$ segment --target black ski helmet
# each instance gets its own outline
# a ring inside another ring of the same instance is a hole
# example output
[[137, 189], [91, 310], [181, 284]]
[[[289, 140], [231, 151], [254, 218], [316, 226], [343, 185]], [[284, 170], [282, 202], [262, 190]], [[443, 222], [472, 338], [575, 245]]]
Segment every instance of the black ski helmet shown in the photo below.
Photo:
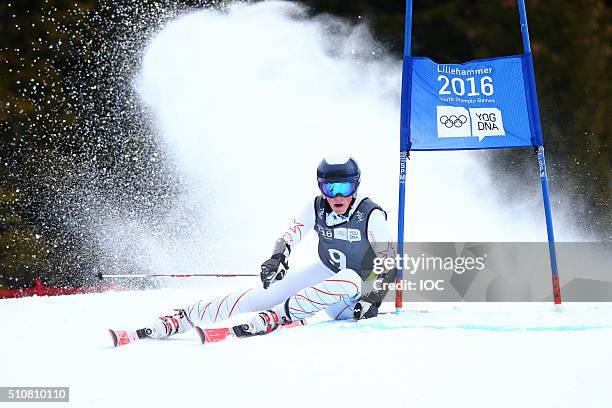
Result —
[[323, 183], [349, 181], [354, 182], [357, 188], [360, 182], [360, 170], [356, 161], [351, 157], [339, 159], [325, 158], [319, 163], [317, 170], [317, 179], [319, 187]]

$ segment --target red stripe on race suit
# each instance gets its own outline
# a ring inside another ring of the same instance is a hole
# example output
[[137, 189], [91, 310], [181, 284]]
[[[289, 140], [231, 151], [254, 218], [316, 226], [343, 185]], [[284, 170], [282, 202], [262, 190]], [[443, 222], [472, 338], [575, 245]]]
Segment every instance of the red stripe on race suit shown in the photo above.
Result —
[[217, 310], [217, 312], [215, 316], [214, 322], [216, 322], [218, 315], [220, 311], [220, 308], [224, 301], [228, 298], [230, 294], [228, 294], [219, 304]]
[[354, 282], [346, 280], [327, 279], [326, 279], [325, 282], [340, 282], [349, 283], [353, 285], [357, 290], [358, 288], [358, 287]]
[[312, 303], [325, 306], [329, 306], [334, 303], [329, 303], [331, 304], [317, 302], [307, 297], [300, 294], [299, 294], [294, 295], [294, 296], [303, 298], [307, 300]]
[[309, 312], [304, 311], [306, 310], [302, 310], [291, 307], [289, 307], [289, 309], [297, 312], [301, 313], [312, 314]]
[[210, 301], [205, 307], [201, 315], [200, 316], [200, 320], [203, 320], [207, 309], [211, 303]]
[[296, 230], [299, 231], [299, 235], [300, 241], [302, 238], [302, 232], [301, 227], [305, 227], [303, 226], [305, 225], [296, 220], [298, 219], [294, 219], [294, 226], [290, 227], [290, 228], [295, 234]]
[[237, 299], [232, 307], [228, 316], [228, 318], [231, 317], [231, 316], [236, 305], [243, 296], [252, 289], [252, 288], [246, 291], [241, 295]]

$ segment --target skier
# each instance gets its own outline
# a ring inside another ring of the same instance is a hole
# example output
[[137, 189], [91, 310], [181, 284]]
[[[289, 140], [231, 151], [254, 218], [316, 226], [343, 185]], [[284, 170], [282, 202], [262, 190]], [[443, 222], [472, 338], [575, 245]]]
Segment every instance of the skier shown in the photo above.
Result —
[[[208, 300], [200, 300], [167, 316], [162, 316], [147, 327], [137, 330], [138, 337], [160, 339], [192, 329], [195, 325], [205, 327], [241, 313], [258, 312], [248, 323], [234, 328], [236, 335], [244, 336], [268, 333], [281, 325], [309, 317], [324, 308], [332, 319], [359, 319], [375, 317], [386, 292], [373, 290], [361, 294], [363, 281], [376, 279], [391, 283], [395, 278], [395, 269], [379, 275], [372, 273], [374, 257], [394, 257], [394, 251], [386, 225], [386, 213], [369, 198], [358, 198], [356, 193], [360, 182], [360, 170], [354, 158], [323, 159], [317, 169], [317, 181], [321, 193], [294, 218], [282, 236], [276, 241], [271, 257], [261, 265], [262, 286]], [[289, 271], [288, 259], [291, 252], [313, 227], [318, 235], [318, 260], [312, 264]]]

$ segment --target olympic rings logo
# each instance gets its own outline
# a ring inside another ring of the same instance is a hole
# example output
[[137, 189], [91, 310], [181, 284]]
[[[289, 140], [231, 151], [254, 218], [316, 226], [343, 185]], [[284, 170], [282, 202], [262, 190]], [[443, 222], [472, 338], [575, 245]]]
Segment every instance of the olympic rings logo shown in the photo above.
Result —
[[454, 127], [459, 128], [463, 126], [467, 121], [467, 117], [464, 115], [458, 115], [460, 116], [452, 115], [448, 116], [444, 115], [440, 117], [440, 123], [444, 125], [446, 128], [450, 128]]

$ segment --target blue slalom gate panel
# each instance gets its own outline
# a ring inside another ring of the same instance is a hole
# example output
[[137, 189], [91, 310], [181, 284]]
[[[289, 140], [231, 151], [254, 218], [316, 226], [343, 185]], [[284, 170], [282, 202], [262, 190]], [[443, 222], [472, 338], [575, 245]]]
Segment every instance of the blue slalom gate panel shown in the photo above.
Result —
[[411, 86], [403, 88], [407, 94], [401, 96], [408, 100], [409, 124], [402, 124], [403, 136], [407, 142], [407, 150], [455, 150], [524, 147], [534, 147], [542, 145], [541, 133], [535, 130], [529, 105], [530, 93], [528, 75], [529, 66], [525, 60], [525, 55], [519, 55], [472, 61], [461, 64], [440, 64], [423, 57], [407, 57], [405, 68], [410, 71], [407, 79]]

